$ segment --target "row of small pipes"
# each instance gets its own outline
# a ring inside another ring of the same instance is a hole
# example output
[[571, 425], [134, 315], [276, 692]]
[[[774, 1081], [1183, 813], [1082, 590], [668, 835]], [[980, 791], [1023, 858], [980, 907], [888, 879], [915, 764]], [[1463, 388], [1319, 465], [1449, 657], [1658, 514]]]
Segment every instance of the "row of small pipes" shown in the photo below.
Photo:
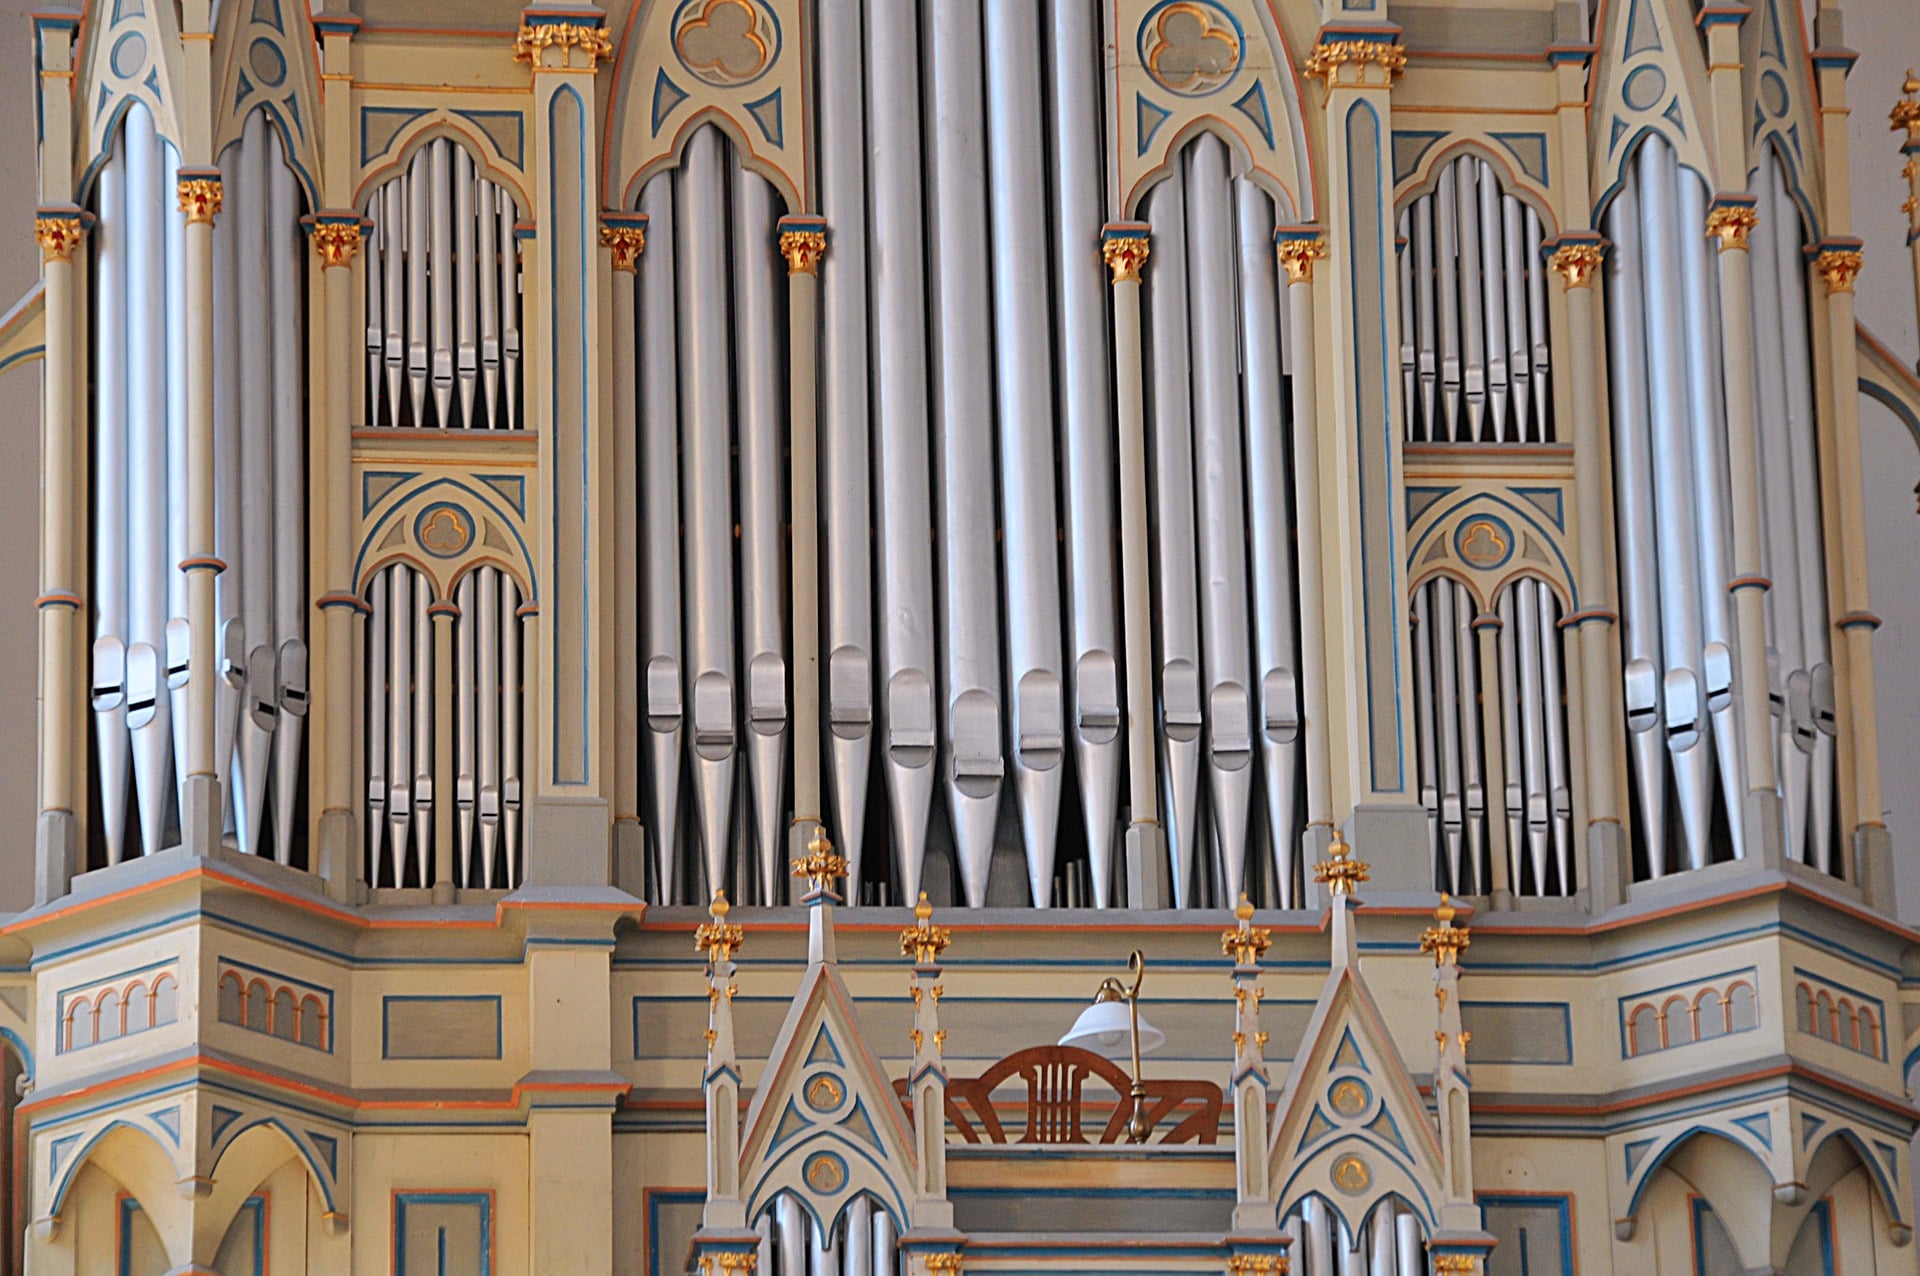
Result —
[[[517, 582], [496, 567], [479, 566], [461, 578], [454, 595], [457, 613], [444, 622], [452, 625], [452, 668], [437, 668], [432, 582], [407, 564], [393, 564], [378, 572], [370, 585], [366, 645], [367, 878], [374, 887], [425, 887], [440, 884], [435, 863], [436, 835], [451, 833], [453, 885], [464, 888], [513, 888], [522, 881], [522, 600]], [[446, 749], [452, 751], [453, 804], [450, 813], [437, 780]], [[441, 698], [451, 699], [452, 740], [440, 739]], [[441, 820], [452, 820], [451, 830], [435, 829], [436, 807]]]
[[805, 1206], [790, 1193], [781, 1193], [756, 1224], [760, 1239], [755, 1270], [767, 1276], [896, 1276], [900, 1269], [896, 1228], [891, 1216], [868, 1195], [856, 1196], [826, 1228], [819, 1226]]
[[1291, 1270], [1299, 1276], [1426, 1276], [1428, 1265], [1423, 1229], [1417, 1215], [1392, 1197], [1377, 1204], [1355, 1233], [1350, 1233], [1335, 1213], [1319, 1197], [1309, 1197], [1284, 1221], [1282, 1229], [1290, 1239]]
[[1435, 190], [1412, 201], [1399, 218], [1399, 236], [1406, 242], [1400, 274], [1401, 362], [1409, 441], [1539, 443], [1553, 440], [1543, 232], [1538, 212], [1502, 189], [1491, 163], [1465, 155], [1442, 166], [1435, 180]]
[[[95, 200], [94, 648], [92, 682], [104, 841], [108, 863], [161, 849], [177, 834], [186, 772], [187, 583], [186, 420], [185, 222], [174, 202], [179, 160], [144, 106], [131, 107], [98, 178]], [[228, 779], [224, 824], [243, 851], [292, 861], [302, 777], [302, 728], [307, 706], [305, 555], [305, 423], [302, 199], [277, 135], [257, 113], [225, 154], [226, 213], [214, 232], [215, 552], [225, 565], [215, 588], [220, 680], [216, 702], [216, 764]]]
[[516, 429], [519, 423], [521, 374], [520, 285], [514, 200], [506, 190], [478, 173], [470, 152], [443, 137], [420, 147], [404, 173], [375, 189], [365, 210], [374, 227], [366, 237], [366, 291], [367, 425], [386, 427]]

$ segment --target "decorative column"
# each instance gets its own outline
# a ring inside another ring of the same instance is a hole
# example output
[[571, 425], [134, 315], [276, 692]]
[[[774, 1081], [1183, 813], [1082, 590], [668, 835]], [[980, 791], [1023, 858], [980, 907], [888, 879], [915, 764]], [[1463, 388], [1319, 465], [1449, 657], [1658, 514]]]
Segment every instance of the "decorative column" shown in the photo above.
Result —
[[1392, 168], [1389, 155], [1391, 87], [1406, 65], [1405, 51], [1379, 0], [1343, 0], [1327, 7], [1329, 20], [1305, 66], [1307, 76], [1324, 81], [1327, 136], [1326, 224], [1331, 242], [1326, 330], [1344, 335], [1326, 350], [1330, 415], [1324, 437], [1335, 443], [1333, 505], [1321, 517], [1335, 532], [1326, 547], [1338, 557], [1329, 628], [1354, 636], [1337, 669], [1327, 671], [1341, 688], [1343, 734], [1336, 809], [1349, 809], [1353, 837], [1392, 850], [1376, 880], [1389, 891], [1430, 890], [1424, 819], [1411, 778], [1411, 738], [1414, 719], [1404, 547], [1400, 382], [1394, 357], [1399, 345]]
[[1718, 239], [1719, 284], [1733, 533], [1733, 577], [1728, 587], [1735, 604], [1738, 668], [1736, 677], [1746, 778], [1743, 818], [1748, 847], [1763, 866], [1777, 869], [1784, 859], [1784, 829], [1776, 776], [1776, 739], [1769, 697], [1764, 599], [1771, 582], [1763, 574], [1759, 452], [1754, 384], [1749, 235], [1759, 219], [1751, 195], [1717, 195], [1706, 218], [1706, 233]]
[[1135, 909], [1164, 907], [1162, 880], [1166, 850], [1158, 809], [1156, 710], [1152, 684], [1151, 568], [1147, 540], [1147, 485], [1145, 459], [1143, 351], [1141, 325], [1141, 273], [1151, 253], [1149, 226], [1140, 222], [1109, 223], [1102, 230], [1102, 254], [1111, 272], [1116, 383], [1116, 417], [1129, 773], [1129, 824], [1125, 841], [1126, 904]]
[[1578, 642], [1586, 791], [1588, 880], [1591, 910], [1599, 913], [1624, 901], [1631, 871], [1619, 809], [1616, 783], [1620, 739], [1612, 674], [1617, 613], [1610, 603], [1607, 549], [1608, 443], [1598, 411], [1601, 390], [1594, 283], [1605, 257], [1605, 241], [1591, 231], [1564, 235], [1552, 244], [1548, 263], [1560, 279], [1567, 321], [1567, 337], [1578, 540], [1578, 608], [1561, 620], [1562, 629], [1574, 629]]
[[1233, 1040], [1235, 1056], [1229, 1089], [1234, 1113], [1236, 1195], [1231, 1232], [1225, 1240], [1231, 1252], [1229, 1271], [1269, 1273], [1287, 1270], [1286, 1251], [1290, 1239], [1276, 1228], [1269, 1164], [1270, 1121], [1268, 1103], [1269, 1078], [1262, 1053], [1270, 1035], [1260, 1027], [1259, 1006], [1265, 994], [1260, 984], [1259, 960], [1271, 945], [1271, 930], [1251, 925], [1255, 909], [1243, 893], [1235, 911], [1236, 925], [1221, 933], [1222, 953], [1234, 960], [1232, 975], [1236, 1005]]
[[1864, 261], [1858, 239], [1829, 239], [1817, 245], [1812, 265], [1826, 286], [1825, 310], [1833, 392], [1833, 455], [1841, 535], [1840, 614], [1836, 621], [1846, 650], [1846, 697], [1848, 729], [1852, 744], [1855, 877], [1876, 905], [1892, 907], [1890, 840], [1885, 826], [1878, 756], [1873, 634], [1881, 623], [1869, 605], [1860, 438], [1854, 284]]
[[1916, 308], [1920, 310], [1920, 102], [1915, 95], [1920, 93], [1920, 79], [1910, 68], [1901, 88], [1905, 96], [1890, 112], [1890, 127], [1896, 131], [1904, 130], [1905, 136], [1901, 149], [1905, 157], [1902, 173], [1908, 184], [1908, 198], [1900, 205], [1908, 220], [1907, 241], [1913, 270]]
[[41, 549], [40, 559], [39, 808], [36, 841], [35, 903], [44, 903], [65, 894], [79, 859], [78, 809], [84, 793], [75, 766], [82, 711], [76, 654], [78, 645], [77, 614], [83, 607], [76, 562], [75, 529], [79, 507], [78, 464], [83, 453], [76, 437], [74, 347], [78, 327], [73, 306], [73, 255], [84, 240], [84, 215], [78, 207], [42, 208], [36, 213], [35, 238], [43, 253], [45, 359], [43, 374]]
[[177, 206], [185, 218], [186, 279], [186, 444], [187, 557], [178, 567], [187, 574], [189, 638], [187, 752], [181, 828], [183, 845], [205, 855], [220, 845], [223, 829], [222, 778], [217, 774], [215, 740], [216, 665], [215, 578], [225, 565], [215, 556], [213, 398], [212, 229], [222, 206], [222, 181], [217, 169], [180, 169]]
[[601, 212], [600, 243], [609, 250], [611, 265], [611, 441], [614, 542], [612, 554], [614, 632], [619, 636], [612, 663], [613, 701], [612, 747], [613, 863], [615, 884], [638, 898], [645, 893], [645, 835], [641, 816], [639, 743], [642, 730], [639, 657], [627, 647], [627, 636], [639, 636], [639, 565], [637, 400], [636, 289], [638, 263], [645, 250], [649, 216], [644, 213], [608, 209]]
[[819, 321], [818, 316], [819, 268], [828, 246], [826, 221], [814, 216], [786, 216], [779, 221], [779, 247], [789, 269], [789, 423], [791, 551], [790, 596], [793, 658], [794, 784], [790, 845], [797, 853], [822, 829], [820, 672], [819, 525], [817, 439]]
[[735, 1239], [757, 1246], [758, 1235], [749, 1232], [740, 1188], [739, 1072], [731, 1004], [736, 992], [734, 954], [743, 946], [744, 930], [738, 923], [727, 921], [730, 907], [724, 891], [716, 891], [710, 909], [711, 920], [696, 928], [695, 948], [706, 957], [710, 1025], [706, 1031], [707, 1062], [702, 1084], [706, 1118], [706, 1196], [702, 1232], [721, 1231], [742, 1234]]
[[357, 596], [352, 573], [354, 519], [351, 492], [351, 445], [353, 390], [353, 263], [362, 241], [363, 227], [357, 213], [325, 213], [315, 216], [312, 237], [323, 268], [325, 343], [324, 441], [318, 450], [323, 459], [322, 508], [317, 514], [325, 552], [321, 577], [329, 587], [316, 603], [322, 613], [319, 692], [322, 711], [312, 725], [320, 804], [318, 869], [332, 898], [345, 902], [353, 897], [357, 871], [359, 841], [354, 770], [354, 681], [355, 621], [368, 610]]
[[1297, 541], [1296, 563], [1300, 604], [1300, 675], [1307, 802], [1302, 863], [1317, 862], [1329, 846], [1333, 830], [1326, 658], [1326, 624], [1335, 609], [1324, 587], [1317, 370], [1315, 344], [1314, 261], [1327, 256], [1324, 236], [1317, 226], [1276, 227], [1275, 249], [1287, 275], [1288, 335], [1293, 348], [1292, 409]]
[[612, 632], [601, 582], [605, 551], [601, 516], [610, 458], [600, 419], [605, 345], [602, 274], [592, 268], [598, 198], [597, 146], [596, 66], [613, 55], [603, 13], [593, 6], [560, 7], [535, 4], [524, 11], [513, 54], [532, 68], [534, 236], [525, 243], [527, 344], [549, 356], [529, 361], [527, 417], [539, 434], [542, 528], [537, 558], [541, 619], [529, 627], [527, 679], [534, 686], [525, 880], [531, 886], [605, 886], [611, 878], [610, 716], [601, 711], [609, 684]]
[[919, 1173], [914, 1210], [916, 1226], [951, 1227], [953, 1209], [947, 1200], [945, 1147], [947, 1119], [945, 1113], [947, 1078], [943, 1054], [946, 1031], [939, 1026], [938, 1005], [942, 993], [940, 957], [950, 942], [950, 931], [932, 924], [932, 907], [923, 891], [914, 910], [915, 925], [900, 932], [901, 954], [914, 960], [911, 993], [915, 1008], [914, 1025], [909, 1034], [915, 1052], [909, 1075], [916, 1157]]

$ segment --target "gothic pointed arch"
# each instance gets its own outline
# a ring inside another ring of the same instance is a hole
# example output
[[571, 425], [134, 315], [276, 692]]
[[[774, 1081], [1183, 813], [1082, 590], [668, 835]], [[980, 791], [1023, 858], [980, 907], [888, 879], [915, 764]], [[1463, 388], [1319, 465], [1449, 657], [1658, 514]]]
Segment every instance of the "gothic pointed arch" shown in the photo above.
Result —
[[218, 156], [241, 135], [247, 115], [263, 110], [280, 134], [286, 160], [298, 178], [310, 207], [320, 207], [318, 144], [319, 78], [317, 46], [307, 5], [292, 0], [236, 0], [221, 7], [214, 37], [215, 78], [213, 154]]
[[1771, 144], [1777, 151], [1787, 186], [1805, 221], [1810, 243], [1820, 240], [1825, 201], [1823, 166], [1815, 159], [1822, 132], [1810, 54], [1798, 6], [1783, 0], [1757, 0], [1741, 29], [1742, 93], [1749, 144], [1749, 172], [1757, 166], [1761, 147]]
[[74, 100], [79, 151], [75, 158], [76, 190], [83, 202], [97, 172], [111, 155], [114, 135], [129, 109], [139, 103], [152, 113], [156, 132], [177, 150], [183, 141], [173, 85], [182, 75], [181, 45], [176, 5], [158, 0], [95, 0], [76, 57]]
[[1700, 42], [1682, 33], [1691, 20], [1682, 0], [1607, 0], [1595, 23], [1598, 47], [1590, 117], [1591, 188], [1594, 194], [1595, 221], [1626, 178], [1629, 161], [1645, 137], [1655, 133], [1671, 143], [1681, 165], [1701, 175], [1710, 191], [1727, 187], [1727, 179], [1714, 171], [1707, 100], [1707, 72]]

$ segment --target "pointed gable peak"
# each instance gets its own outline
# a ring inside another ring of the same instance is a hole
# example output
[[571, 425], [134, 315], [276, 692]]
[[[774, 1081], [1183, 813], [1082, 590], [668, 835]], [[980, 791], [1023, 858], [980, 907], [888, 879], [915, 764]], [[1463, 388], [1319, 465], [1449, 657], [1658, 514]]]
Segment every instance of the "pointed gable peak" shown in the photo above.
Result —
[[860, 1031], [850, 995], [834, 964], [816, 961], [808, 967], [767, 1060], [767, 1066], [748, 1112], [741, 1152], [741, 1182], [749, 1222], [759, 1216], [780, 1192], [792, 1192], [825, 1228], [857, 1194], [870, 1193], [906, 1228], [916, 1178], [913, 1148], [900, 1101]]
[[1277, 1107], [1274, 1136], [1267, 1152], [1281, 1218], [1308, 1196], [1322, 1196], [1349, 1229], [1355, 1229], [1381, 1199], [1398, 1195], [1420, 1216], [1430, 1235], [1438, 1225], [1444, 1182], [1443, 1157], [1432, 1119], [1357, 966], [1347, 965], [1331, 971], [1291, 1067]]

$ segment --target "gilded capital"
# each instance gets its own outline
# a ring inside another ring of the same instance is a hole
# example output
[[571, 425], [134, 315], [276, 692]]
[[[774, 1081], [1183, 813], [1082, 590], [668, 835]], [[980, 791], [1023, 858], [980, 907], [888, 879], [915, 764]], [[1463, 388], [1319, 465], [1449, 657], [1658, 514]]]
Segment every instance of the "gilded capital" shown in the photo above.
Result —
[[1735, 202], [1718, 204], [1711, 209], [1705, 223], [1706, 234], [1719, 237], [1721, 251], [1747, 249], [1750, 232], [1758, 225], [1758, 213], [1751, 205]]
[[700, 1255], [699, 1266], [704, 1276], [745, 1276], [756, 1271], [758, 1255], [755, 1250], [720, 1250]]
[[324, 268], [348, 267], [362, 244], [362, 229], [357, 220], [349, 221], [321, 221], [315, 223], [312, 236], [315, 249], [319, 254]]
[[1324, 237], [1318, 233], [1304, 234], [1281, 231], [1276, 233], [1275, 240], [1278, 257], [1286, 272], [1289, 284], [1312, 283], [1314, 261], [1328, 255]]
[[1863, 253], [1857, 248], [1828, 248], [1819, 252], [1814, 262], [1815, 268], [1826, 283], [1829, 295], [1854, 292], [1854, 284], [1863, 264]]
[[35, 239], [43, 251], [43, 262], [70, 261], [84, 234], [84, 226], [80, 214], [76, 211], [71, 213], [40, 213], [35, 220]]
[[601, 59], [612, 60], [613, 50], [609, 33], [601, 26], [563, 21], [521, 25], [517, 33], [513, 45], [515, 60], [525, 61], [537, 70], [542, 68], [542, 55], [548, 50], [558, 49], [561, 54], [560, 65], [554, 69], [570, 69], [575, 51], [587, 60], [584, 69], [595, 70]]
[[1550, 266], [1562, 276], [1565, 286], [1569, 289], [1588, 287], [1604, 260], [1605, 250], [1603, 243], [1593, 240], [1579, 240], [1560, 245], [1549, 259]]
[[1453, 1276], [1453, 1274], [1471, 1274], [1479, 1271], [1479, 1258], [1473, 1254], [1455, 1253], [1434, 1254], [1432, 1261], [1434, 1273], [1438, 1276], [1443, 1273]]
[[1227, 1268], [1228, 1276], [1286, 1276], [1290, 1271], [1290, 1262], [1286, 1256], [1278, 1254], [1236, 1254], [1229, 1257]]
[[188, 224], [211, 224], [222, 210], [223, 200], [222, 182], [217, 174], [182, 178], [178, 181], [178, 208], [185, 216]]
[[642, 224], [603, 224], [600, 230], [600, 243], [611, 251], [613, 270], [632, 274], [637, 272], [637, 262], [644, 252], [646, 245], [646, 226]]
[[[1329, 92], [1336, 87], [1370, 87], [1391, 89], [1396, 79], [1404, 73], [1408, 61], [1405, 47], [1393, 39], [1339, 37], [1323, 35], [1310, 54], [1304, 69], [1307, 77], [1321, 79]], [[1379, 77], [1369, 80], [1368, 67], [1380, 67]]]
[[949, 1251], [928, 1254], [925, 1260], [928, 1272], [945, 1276], [957, 1276], [962, 1271], [963, 1263], [962, 1255], [957, 1251]]
[[1110, 267], [1112, 284], [1140, 282], [1142, 270], [1150, 255], [1151, 249], [1149, 227], [1143, 223], [1116, 223], [1103, 228], [1101, 248], [1103, 260]]
[[806, 229], [784, 230], [779, 237], [779, 248], [787, 262], [790, 274], [817, 275], [827, 247], [827, 237], [824, 230]]

